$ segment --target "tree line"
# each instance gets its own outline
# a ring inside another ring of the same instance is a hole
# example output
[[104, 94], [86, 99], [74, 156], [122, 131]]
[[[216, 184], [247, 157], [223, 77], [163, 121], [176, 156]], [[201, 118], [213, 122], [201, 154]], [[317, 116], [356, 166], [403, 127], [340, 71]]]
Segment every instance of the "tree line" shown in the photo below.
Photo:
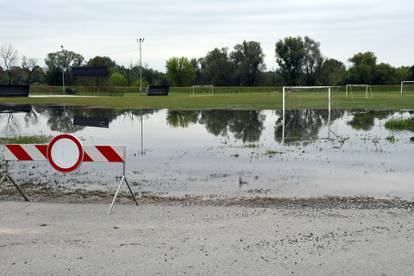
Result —
[[[256, 41], [244, 41], [234, 46], [231, 51], [227, 48], [214, 48], [203, 57], [196, 58], [180, 57], [172, 57], [166, 61], [166, 73], [143, 66], [143, 85], [152, 84], [168, 84], [172, 86], [190, 86], [194, 84], [211, 84], [217, 86], [271, 86], [294, 85], [343, 85], [348, 83], [357, 84], [370, 84], [374, 85], [397, 84], [404, 80], [414, 80], [414, 66], [408, 66], [394, 67], [386, 63], [378, 63], [376, 55], [372, 51], [356, 53], [348, 59], [348, 66], [337, 59], [326, 57], [322, 54], [319, 42], [307, 36], [287, 37], [276, 42], [274, 51], [277, 70], [268, 70], [264, 63], [265, 55], [260, 43]], [[36, 59], [24, 57], [19, 59], [17, 50], [10, 45], [1, 45], [0, 50], [1, 61], [0, 72], [0, 83], [17, 84], [26, 84], [39, 83], [51, 85], [60, 85], [62, 81], [62, 71], [65, 71], [65, 78], [68, 84], [79, 85], [136, 86], [140, 85], [139, 74], [141, 67], [131, 64], [127, 66], [117, 64], [114, 60], [106, 56], [96, 56], [87, 60], [80, 54], [69, 50], [65, 50], [49, 53], [44, 60], [45, 68], [40, 67]], [[108, 77], [102, 78], [83, 77], [79, 78], [72, 78], [70, 68], [80, 66], [107, 66], [109, 71]]]

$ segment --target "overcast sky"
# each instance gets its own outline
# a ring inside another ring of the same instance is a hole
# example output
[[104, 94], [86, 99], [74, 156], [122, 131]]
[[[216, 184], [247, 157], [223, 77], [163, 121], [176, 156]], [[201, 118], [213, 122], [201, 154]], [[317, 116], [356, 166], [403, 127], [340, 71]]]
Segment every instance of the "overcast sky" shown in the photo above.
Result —
[[82, 54], [88, 59], [96, 55], [107, 55], [124, 65], [138, 62], [138, 46], [136, 41], [137, 37], [145, 37], [143, 48], [143, 60], [148, 66], [164, 71], [165, 60], [172, 56], [201, 57], [215, 47], [231, 47], [244, 40], [255, 40], [260, 42], [266, 55], [265, 61], [268, 69], [276, 67], [274, 55], [274, 45], [276, 41], [287, 36], [307, 35], [321, 42], [321, 50], [325, 56], [339, 59], [346, 62], [348, 58], [357, 52], [370, 50], [375, 52], [380, 62], [385, 62], [397, 66], [414, 64], [414, 0], [286, 0], [282, 1], [268, 0], [178, 0], [174, 1], [160, 0], [72, 0], [68, 1], [50, 0], [0, 0], [0, 44], [10, 43], [18, 49], [20, 56], [36, 57], [42, 65], [46, 53], [59, 50], [61, 43], [66, 48]]

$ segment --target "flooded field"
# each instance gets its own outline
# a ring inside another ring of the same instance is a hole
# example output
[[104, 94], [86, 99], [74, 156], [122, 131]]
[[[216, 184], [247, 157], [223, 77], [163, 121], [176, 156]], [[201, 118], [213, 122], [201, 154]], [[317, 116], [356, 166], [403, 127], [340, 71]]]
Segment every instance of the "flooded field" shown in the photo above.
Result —
[[[263, 111], [211, 110], [180, 111], [176, 110], [120, 110], [67, 107], [17, 106], [2, 106], [0, 117], [0, 131], [2, 137], [37, 135], [51, 136], [61, 133], [72, 133], [81, 139], [85, 145], [127, 145], [127, 176], [135, 190], [149, 195], [172, 196], [202, 196], [207, 198], [264, 196], [277, 197], [362, 196], [414, 200], [413, 167], [414, 144], [410, 140], [414, 133], [388, 131], [384, 126], [385, 121], [391, 118], [403, 118], [411, 116], [409, 111], [383, 111], [335, 110], [330, 114], [325, 110], [294, 110], [286, 112], [284, 127], [282, 111], [267, 110]], [[53, 173], [48, 163], [21, 162], [10, 164], [12, 175], [18, 182], [54, 188], [109, 191], [116, 189], [118, 177], [122, 173], [120, 164], [83, 164], [77, 172], [65, 175]]]

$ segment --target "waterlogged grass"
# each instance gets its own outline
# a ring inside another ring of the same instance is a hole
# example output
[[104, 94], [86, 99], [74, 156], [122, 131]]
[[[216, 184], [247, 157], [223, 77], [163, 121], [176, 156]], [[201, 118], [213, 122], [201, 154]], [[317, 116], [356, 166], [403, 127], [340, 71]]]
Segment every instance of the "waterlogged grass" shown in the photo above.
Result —
[[52, 138], [48, 136], [41, 136], [35, 135], [33, 136], [25, 136], [5, 137], [0, 137], [0, 144], [43, 144], [49, 142], [49, 140]]
[[[148, 96], [128, 93], [122, 96], [58, 97], [46, 96], [39, 98], [35, 97], [23, 98], [0, 98], [0, 103], [26, 104], [45, 105], [59, 105], [82, 106], [114, 108], [157, 109], [167, 108], [170, 109], [255, 109], [259, 110], [264, 109], [282, 109], [282, 95], [279, 91], [267, 92], [258, 91], [253, 88], [251, 93], [245, 87], [243, 93], [218, 93], [213, 96], [202, 96], [192, 97], [188, 93], [174, 92], [167, 96]], [[407, 93], [402, 95], [396, 91], [374, 91], [374, 99], [367, 99], [363, 97], [355, 97], [351, 99], [346, 99], [343, 91], [333, 93], [331, 103], [332, 109], [369, 109], [373, 110], [390, 109], [414, 109], [414, 93]], [[286, 109], [328, 109], [328, 98], [326, 92], [295, 92], [288, 95], [286, 99]]]
[[283, 152], [272, 150], [267, 150], [264, 154], [264, 155], [271, 156], [279, 154], [283, 154]]
[[414, 132], [414, 117], [406, 119], [392, 119], [386, 122], [384, 127], [390, 130], [401, 131], [406, 131], [406, 130]]
[[389, 143], [393, 144], [397, 142], [397, 138], [396, 140], [395, 136], [391, 135], [393, 136], [389, 136], [385, 138]]

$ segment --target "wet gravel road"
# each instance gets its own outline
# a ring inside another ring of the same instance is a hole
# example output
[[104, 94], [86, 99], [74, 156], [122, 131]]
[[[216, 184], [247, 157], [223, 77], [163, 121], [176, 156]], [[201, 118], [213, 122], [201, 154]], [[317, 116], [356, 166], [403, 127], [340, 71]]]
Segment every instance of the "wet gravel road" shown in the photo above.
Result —
[[13, 201], [0, 201], [0, 274], [5, 275], [216, 275], [412, 275], [414, 268], [414, 213], [411, 208], [373, 208], [367, 209], [316, 207], [287, 207], [271, 208], [228, 206], [187, 206], [160, 204], [144, 204], [138, 207], [131, 205], [116, 205], [111, 216], [106, 215], [108, 205], [94, 204], [28, 203]]

